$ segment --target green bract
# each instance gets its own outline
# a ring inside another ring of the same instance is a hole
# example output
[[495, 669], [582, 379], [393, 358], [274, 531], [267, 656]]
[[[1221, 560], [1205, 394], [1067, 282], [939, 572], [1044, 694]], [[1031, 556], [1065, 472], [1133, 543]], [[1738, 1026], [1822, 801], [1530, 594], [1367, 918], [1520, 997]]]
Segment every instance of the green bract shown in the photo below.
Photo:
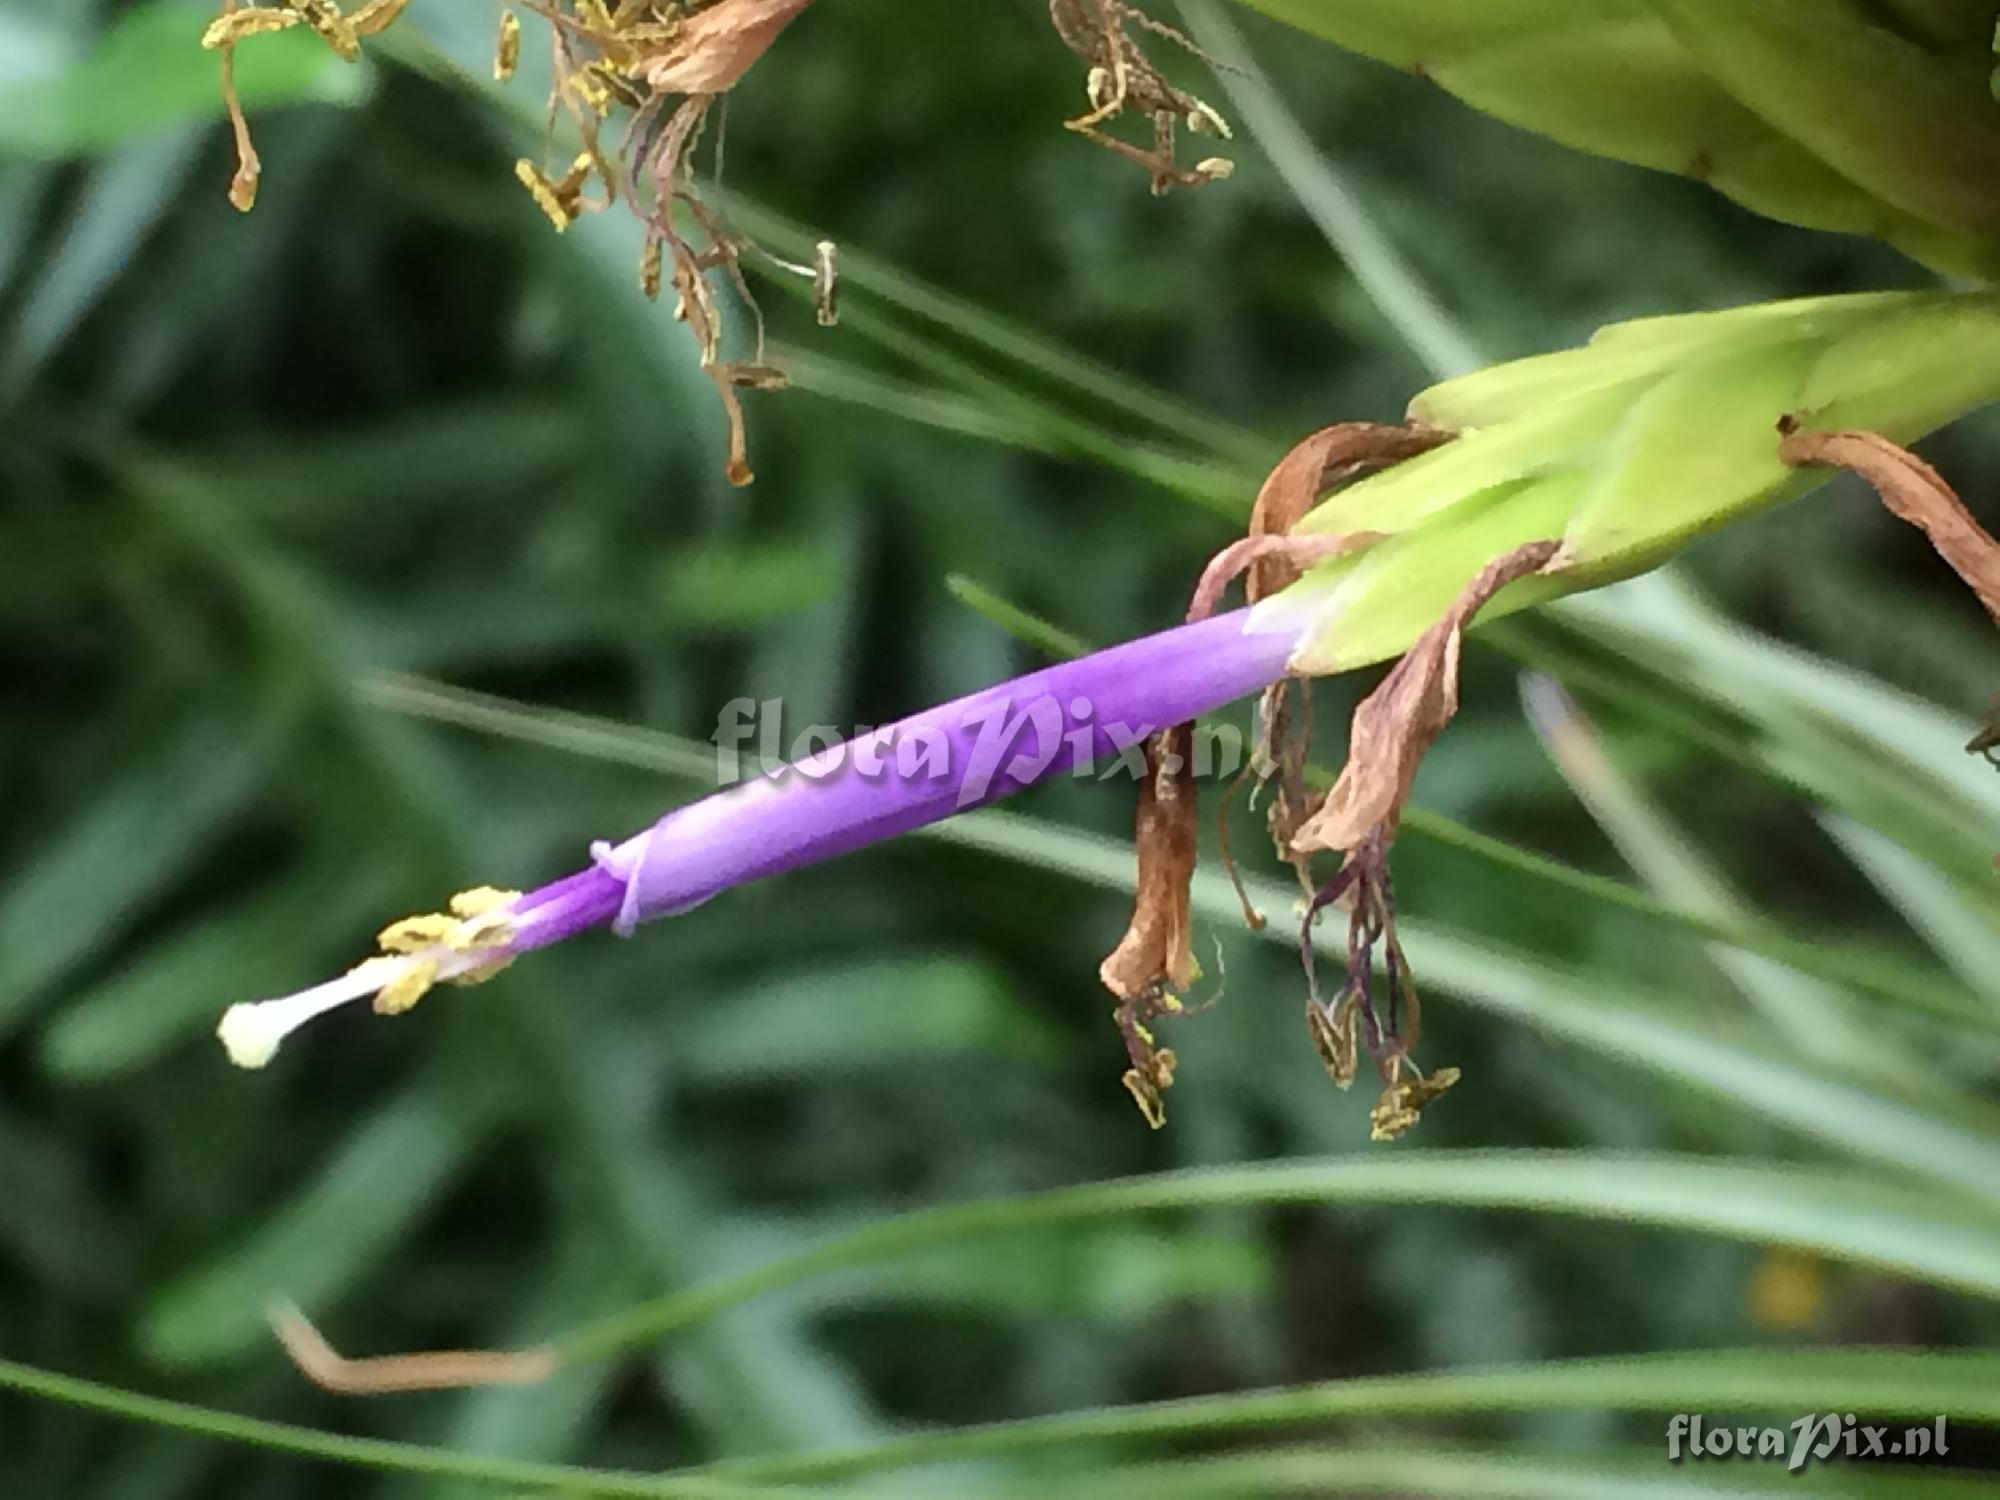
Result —
[[1294, 665], [1311, 674], [1337, 672], [1397, 655], [1438, 618], [1481, 567], [1512, 548], [1543, 539], [1563, 544], [1551, 571], [1509, 586], [1488, 608], [1488, 616], [1631, 576], [1663, 562], [1683, 545], [1754, 510], [1800, 495], [1822, 481], [1825, 472], [1792, 469], [1779, 458], [1779, 421], [1789, 417], [1807, 429], [1865, 428], [1902, 444], [2000, 396], [2000, 293], [1890, 293], [1804, 300], [1612, 325], [1582, 348], [1505, 364], [1436, 386], [1412, 402], [1412, 418], [1463, 433], [1455, 442], [1339, 491], [1307, 514], [1298, 531], [1380, 537], [1315, 569], [1295, 588], [1318, 594], [1319, 622]]
[[1940, 269], [1989, 278], [2000, 266], [2000, 107], [1991, 94], [1993, 6], [1968, 0], [1912, 0], [1865, 6], [1850, 0], [1548, 0], [1246, 0], [1274, 16], [1356, 51], [1422, 74], [1479, 109], [1578, 149], [1703, 180], [1762, 214], [1803, 226], [1875, 236]]

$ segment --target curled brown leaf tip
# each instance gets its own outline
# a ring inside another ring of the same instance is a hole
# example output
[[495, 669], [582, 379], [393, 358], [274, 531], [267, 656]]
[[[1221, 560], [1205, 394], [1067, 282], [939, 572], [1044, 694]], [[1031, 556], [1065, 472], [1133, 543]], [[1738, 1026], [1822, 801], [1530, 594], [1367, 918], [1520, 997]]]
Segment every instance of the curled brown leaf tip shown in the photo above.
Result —
[[295, 1366], [316, 1385], [331, 1392], [346, 1395], [378, 1395], [505, 1385], [533, 1385], [547, 1379], [557, 1367], [554, 1352], [544, 1349], [517, 1351], [445, 1350], [357, 1359], [341, 1356], [295, 1306], [280, 1301], [269, 1313], [272, 1329]]
[[1140, 783], [1135, 828], [1138, 868], [1135, 908], [1126, 933], [1100, 967], [1100, 979], [1119, 1002], [1114, 1014], [1133, 1066], [1123, 1080], [1154, 1129], [1164, 1123], [1163, 1091], [1171, 1085], [1175, 1061], [1172, 1051], [1159, 1047], [1151, 1026], [1160, 1017], [1184, 1012], [1181, 998], [1201, 972], [1193, 954], [1190, 911], [1191, 881], [1197, 857], [1196, 794], [1192, 755], [1193, 724], [1182, 724], [1153, 734], [1144, 744], [1145, 773]]
[[1379, 830], [1391, 839], [1424, 754], [1456, 712], [1459, 700], [1459, 661], [1464, 631], [1478, 611], [1506, 585], [1541, 570], [1557, 553], [1559, 543], [1549, 540], [1524, 544], [1484, 567], [1462, 592], [1444, 616], [1426, 631], [1353, 715], [1348, 761], [1323, 805], [1294, 838], [1294, 847], [1303, 852], [1351, 849]]
[[1939, 473], [1919, 457], [1877, 433], [1851, 430], [1814, 431], [1801, 426], [1797, 418], [1789, 415], [1779, 422], [1781, 458], [1794, 467], [1834, 467], [1848, 470], [1870, 482], [1890, 512], [1923, 532], [1943, 559], [1957, 572], [1996, 623], [2000, 623], [2000, 545], [1986, 532]]
[[[1229, 177], [1234, 165], [1226, 158], [1209, 155], [1184, 168], [1176, 159], [1177, 128], [1228, 139], [1232, 133], [1224, 117], [1200, 99], [1175, 87], [1153, 64], [1132, 32], [1137, 29], [1163, 38], [1205, 62], [1213, 61], [1180, 32], [1154, 19], [1129, 0], [1049, 0], [1050, 19], [1059, 37], [1088, 67], [1086, 93], [1091, 109], [1065, 122], [1067, 128], [1145, 168], [1156, 196], [1176, 186], [1193, 188]], [[1121, 139], [1100, 128], [1129, 111], [1145, 116], [1152, 128], [1152, 145], [1143, 146]]]

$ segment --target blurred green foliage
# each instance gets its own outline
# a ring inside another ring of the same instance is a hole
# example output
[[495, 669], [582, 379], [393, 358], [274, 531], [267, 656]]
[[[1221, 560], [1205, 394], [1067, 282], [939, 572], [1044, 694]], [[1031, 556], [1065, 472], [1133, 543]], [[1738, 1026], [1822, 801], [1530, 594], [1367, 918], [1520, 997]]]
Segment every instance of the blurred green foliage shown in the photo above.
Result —
[[[1478, 116], [1419, 81], [1241, 15], [1260, 72], [1227, 79], [1240, 118], [1295, 112], [1307, 144], [1247, 135], [1228, 184], [1154, 200], [1139, 173], [1060, 130], [1082, 81], [1031, 0], [840, 0], [801, 18], [733, 99], [727, 163], [737, 222], [787, 251], [826, 233], [847, 250], [843, 325], [825, 332], [782, 277], [761, 291], [798, 390], [752, 399], [753, 489], [722, 483], [720, 418], [682, 330], [637, 294], [637, 228], [611, 214], [554, 237], [509, 174], [536, 131], [536, 88], [485, 86], [491, 9], [429, 0], [357, 69], [280, 36], [243, 53], [267, 176], [257, 212], [238, 218], [199, 5], [4, 2], [0, 16], [0, 787], [0, 1356], [211, 1407], [484, 1456], [641, 1470], [754, 1459], [771, 1480], [970, 1458], [913, 1493], [1040, 1482], [1166, 1492], [1688, 1493], [1798, 1486], [1780, 1473], [1665, 1469], [1667, 1411], [1829, 1408], [2000, 1421], [1989, 1360], [1821, 1354], [1823, 1343], [1976, 1350], [2000, 1332], [2000, 931], [1993, 920], [2000, 778], [1959, 751], [1995, 677], [1988, 627], [1921, 543], [1849, 484], [1703, 544], [1681, 571], [1497, 626], [1469, 657], [1466, 712], [1427, 764], [1397, 870], [1427, 1012], [1426, 1054], [1467, 1074], [1407, 1143], [1368, 1147], [1365, 1097], [1332, 1091], [1306, 1039], [1286, 891], [1260, 874], [1274, 942], [1244, 933], [1210, 860], [1196, 899], [1226, 998], [1172, 1032], [1184, 1063], [1169, 1130], [1150, 1135], [1130, 1107], [1095, 970], [1124, 916], [1129, 793], [1082, 782], [724, 900], [626, 942], [586, 938], [398, 1022], [330, 1021], [259, 1076], [228, 1071], [208, 1032], [224, 1003], [290, 989], [352, 961], [380, 920], [474, 882], [535, 883], [698, 790], [719, 705], [780, 696], [790, 725], [876, 723], [1034, 663], [1009, 608], [1099, 642], [1166, 624], [1285, 443], [1330, 419], [1393, 416], [1452, 348], [1496, 359], [1571, 343], [1607, 319], [1927, 279], [1883, 246], [1765, 223], [1689, 182], [1577, 156]], [[452, 1493], [478, 1475], [533, 1489], [558, 1477], [369, 1449], [381, 1475], [317, 1467], [167, 1411], [116, 1427], [0, 1365], [0, 1442], [13, 1494], [120, 1497]], [[284, 1365], [263, 1324], [271, 1295], [295, 1298], [349, 1351], [532, 1343], [713, 1282], [598, 1333], [621, 1352], [537, 1387], [357, 1404], [316, 1393]], [[1217, 1406], [1098, 1417], [822, 1464], [799, 1455], [901, 1432], [1200, 1395]], [[1517, 663], [1561, 679], [1595, 761], [1564, 779], [1519, 711]], [[1926, 449], [1988, 518], [2000, 433], [1975, 421]], [[1236, 1432], [1235, 1460], [1156, 1471], [1183, 1436]], [[1820, 1475], [1837, 1493], [1946, 1493], [1859, 1467]], [[1356, 687], [1318, 693], [1327, 767]], [[1421, 293], [1433, 335], [1410, 340], [1392, 288]], [[1958, 1455], [2000, 1468], [1969, 1424]], [[1404, 1387], [1338, 1379], [1439, 1371]]]

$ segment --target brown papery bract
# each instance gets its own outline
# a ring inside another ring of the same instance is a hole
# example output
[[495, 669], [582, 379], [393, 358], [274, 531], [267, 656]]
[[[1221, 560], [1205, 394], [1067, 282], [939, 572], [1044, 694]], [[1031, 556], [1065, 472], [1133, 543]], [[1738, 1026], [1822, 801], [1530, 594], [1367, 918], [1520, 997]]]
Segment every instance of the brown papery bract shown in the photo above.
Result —
[[657, 54], [647, 55], [635, 71], [642, 80], [661, 92], [683, 94], [718, 94], [733, 88], [788, 24], [815, 0], [718, 0], [714, 5], [683, 20]]
[[1796, 467], [1838, 467], [1859, 475], [1873, 486], [1887, 509], [1925, 534], [1941, 557], [1957, 572], [1996, 623], [2000, 625], [2000, 544], [1981, 527], [1959, 497], [1932, 466], [1906, 449], [1873, 432], [1845, 430], [1817, 431], [1802, 428], [1789, 416], [1780, 423], [1782, 459]]
[[1459, 665], [1463, 633], [1479, 610], [1506, 585], [1540, 571], [1557, 553], [1559, 542], [1547, 539], [1523, 545], [1488, 564], [1465, 588], [1443, 617], [1430, 626], [1353, 715], [1348, 761], [1324, 803], [1292, 840], [1298, 851], [1351, 850], [1372, 837], [1392, 838], [1424, 754], [1454, 716], [1459, 705]]

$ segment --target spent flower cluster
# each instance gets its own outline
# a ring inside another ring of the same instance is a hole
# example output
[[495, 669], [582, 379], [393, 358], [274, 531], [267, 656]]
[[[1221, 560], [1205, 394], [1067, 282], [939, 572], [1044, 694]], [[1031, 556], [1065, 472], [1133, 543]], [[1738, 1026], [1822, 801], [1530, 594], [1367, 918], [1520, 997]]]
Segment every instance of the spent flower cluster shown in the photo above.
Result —
[[[637, 275], [648, 299], [672, 290], [676, 317], [688, 325], [726, 415], [729, 431], [728, 480], [741, 486], [752, 479], [739, 390], [782, 390], [788, 377], [767, 358], [762, 314], [741, 267], [746, 253], [814, 282], [819, 323], [829, 326], [837, 317], [838, 255], [832, 241], [821, 241], [811, 264], [797, 264], [768, 252], [732, 228], [699, 183], [694, 161], [710, 116], [775, 39], [814, 0], [516, 0], [548, 26], [553, 70], [543, 160], [517, 161], [515, 177], [559, 233], [580, 216], [623, 203], [646, 229]], [[224, 93], [236, 134], [239, 164], [229, 194], [239, 210], [253, 207], [262, 169], [233, 86], [234, 47], [260, 34], [301, 26], [311, 28], [344, 60], [358, 60], [363, 41], [399, 20], [409, 0], [370, 0], [348, 12], [334, 0], [296, 0], [246, 7], [224, 0], [202, 43], [222, 56]], [[747, 358], [726, 352], [718, 275], [749, 311], [755, 332]], [[493, 71], [502, 82], [513, 78], [524, 45], [519, 14], [512, 2], [501, 7]], [[557, 118], [566, 120], [574, 147], [553, 167]]]

